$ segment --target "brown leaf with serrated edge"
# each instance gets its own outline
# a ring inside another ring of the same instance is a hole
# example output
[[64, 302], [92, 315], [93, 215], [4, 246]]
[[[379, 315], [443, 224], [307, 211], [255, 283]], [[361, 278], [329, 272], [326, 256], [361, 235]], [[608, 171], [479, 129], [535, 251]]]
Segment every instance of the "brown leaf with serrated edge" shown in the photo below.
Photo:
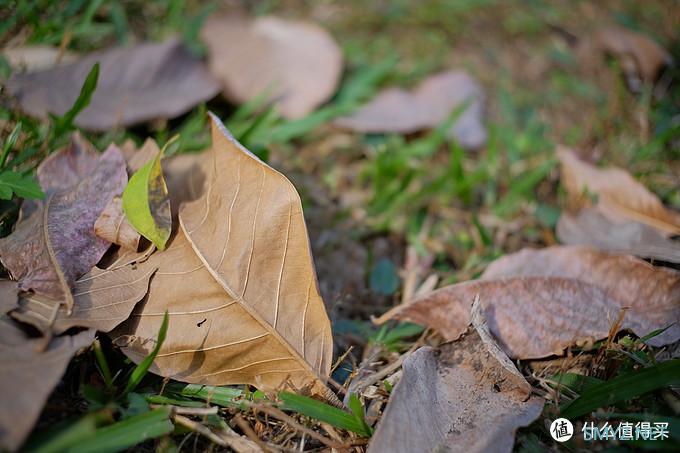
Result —
[[43, 340], [39, 338], [30, 338], [18, 327], [16, 323], [4, 315], [0, 315], [0, 386], [3, 390], [2, 407], [0, 414], [0, 449], [14, 451], [20, 447], [36, 422], [47, 399], [54, 388], [59, 383], [68, 364], [77, 351], [90, 345], [94, 338], [95, 330], [87, 330], [72, 336], [68, 335], [54, 338], [44, 352], [37, 352], [38, 346]]
[[94, 225], [94, 230], [96, 235], [112, 243], [119, 245], [125, 249], [133, 251], [137, 251], [141, 237], [139, 233], [130, 225], [125, 216], [122, 206], [122, 201], [120, 197], [114, 197], [102, 212]]
[[628, 256], [610, 254], [585, 247], [570, 247], [566, 246], [535, 250], [528, 249], [501, 258], [492, 264], [480, 280], [465, 282], [445, 287], [417, 299], [413, 303], [399, 306], [380, 317], [376, 322], [384, 322], [390, 319], [406, 320], [434, 328], [449, 340], [456, 339], [465, 329], [469, 321], [469, 310], [475, 296], [479, 295], [484, 313], [490, 329], [508, 355], [514, 358], [539, 358], [560, 353], [567, 347], [585, 340], [605, 338], [622, 310], [627, 309], [621, 328], [632, 330], [637, 336], [644, 336], [657, 329], [669, 328], [647, 342], [656, 346], [672, 343], [680, 339], [680, 326], [671, 324], [680, 317], [680, 273], [664, 268], [657, 268], [641, 260]]
[[629, 173], [620, 168], [610, 167], [601, 169], [579, 159], [573, 151], [565, 147], [558, 147], [557, 155], [561, 163], [561, 181], [573, 203], [581, 205], [588, 204], [588, 194], [596, 195], [598, 208], [606, 214], [640, 222], [651, 226], [668, 234], [680, 234], [680, 214], [671, 211], [664, 207], [659, 198], [634, 179]]
[[225, 97], [238, 104], [246, 102], [260, 95], [266, 95], [268, 100], [275, 103], [281, 114], [288, 119], [297, 119], [309, 114], [318, 106], [332, 97], [338, 85], [342, 71], [343, 63], [341, 50], [328, 32], [316, 24], [283, 19], [271, 16], [252, 19], [233, 16], [215, 16], [209, 18], [201, 31], [201, 36], [208, 48], [208, 62], [211, 72], [223, 82]]
[[9, 280], [4, 279], [0, 279], [0, 315], [4, 314], [15, 308], [16, 308], [18, 299], [18, 287], [17, 282]]
[[200, 60], [190, 54], [180, 40], [172, 38], [161, 43], [145, 43], [129, 48], [116, 48], [90, 54], [72, 63], [37, 72], [13, 75], [6, 85], [9, 93], [16, 97], [22, 109], [30, 115], [40, 118], [46, 118], [48, 113], [63, 115], [74, 103], [89, 72], [96, 62], [100, 63], [99, 79], [90, 104], [75, 118], [75, 124], [84, 129], [104, 132], [116, 126], [128, 126], [159, 118], [172, 118], [182, 114], [201, 102], [208, 100], [219, 92], [219, 84], [208, 72]]
[[585, 208], [575, 215], [563, 212], [560, 217], [556, 227], [556, 234], [560, 242], [567, 245], [586, 245], [613, 252], [626, 253], [642, 257], [669, 262], [680, 263], [680, 241], [670, 239], [655, 229], [642, 223], [622, 219], [618, 221], [611, 219], [602, 213], [596, 208]]
[[485, 143], [487, 134], [482, 122], [484, 97], [482, 89], [476, 81], [463, 71], [448, 71], [427, 77], [412, 91], [395, 88], [390, 88], [381, 92], [373, 99], [350, 116], [336, 120], [335, 125], [355, 131], [373, 133], [410, 133], [439, 126], [450, 116], [455, 109], [469, 103], [448, 132], [449, 138], [454, 138], [465, 149], [477, 149]]
[[131, 258], [124, 256], [118, 259], [106, 269], [94, 268], [75, 283], [73, 292], [74, 308], [70, 315], [59, 301], [31, 293], [21, 293], [18, 308], [10, 314], [14, 318], [32, 325], [44, 332], [51, 330], [59, 334], [73, 327], [88, 327], [103, 332], [108, 332], [124, 321], [128, 319], [135, 305], [144, 298], [148, 291], [150, 281], [156, 269], [151, 266], [139, 266], [136, 261], [141, 261], [146, 258], [146, 253]]
[[127, 182], [125, 163], [119, 149], [112, 144], [99, 158], [96, 166], [85, 179], [69, 189], [57, 191], [41, 202], [32, 214], [18, 223], [12, 235], [0, 239], [0, 259], [5, 267], [19, 283], [19, 289], [23, 291], [32, 290], [39, 294], [65, 302], [68, 309], [72, 308], [73, 300], [70, 289], [77, 278], [91, 269], [102, 257], [111, 243], [94, 235], [94, 223], [111, 199], [122, 192]]
[[213, 160], [204, 193], [199, 198], [180, 206], [179, 227], [163, 252], [155, 252], [139, 267], [157, 267], [146, 300], [139, 304], [128, 321], [110, 335], [133, 361], [140, 362], [151, 350], [166, 309], [169, 314], [169, 326], [166, 338], [152, 368], [152, 372], [181, 381], [219, 385], [248, 383], [267, 390], [289, 387], [330, 395], [322, 381], [329, 375], [332, 350], [330, 323], [319, 295], [299, 196], [290, 182], [237, 143], [215, 116], [211, 115], [213, 144], [210, 154]]
[[520, 427], [527, 426], [541, 414], [544, 402], [540, 397], [531, 397], [531, 387], [502, 352], [493, 343], [488, 333], [483, 338], [483, 325], [467, 332], [456, 342], [443, 344], [436, 349], [424, 346], [404, 361], [403, 375], [391, 394], [387, 407], [369, 444], [368, 453], [430, 451], [465, 452], [511, 452], [513, 447], [515, 431]]

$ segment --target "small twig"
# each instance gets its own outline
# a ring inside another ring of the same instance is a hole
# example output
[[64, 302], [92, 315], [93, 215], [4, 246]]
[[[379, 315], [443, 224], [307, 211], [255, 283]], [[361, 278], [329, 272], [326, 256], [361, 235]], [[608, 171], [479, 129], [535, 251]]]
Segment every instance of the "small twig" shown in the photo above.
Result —
[[218, 413], [218, 406], [208, 407], [188, 407], [172, 405], [160, 404], [150, 404], [150, 407], [155, 408], [159, 408], [163, 407], [170, 408], [173, 414], [194, 415], [212, 415]]
[[326, 437], [319, 433], [304, 426], [296, 421], [296, 420], [275, 407], [257, 403], [249, 403], [248, 406], [261, 411], [284, 422], [300, 432], [306, 434], [327, 446], [333, 448], [343, 451], [347, 451], [347, 449], [344, 445]]
[[240, 414], [236, 414], [232, 419], [239, 427], [249, 439], [256, 443], [262, 449], [269, 452], [273, 451], [270, 446], [269, 446], [259, 438], [250, 425]]
[[191, 430], [197, 433], [202, 435], [207, 438], [212, 442], [218, 445], [228, 447], [228, 443], [223, 439], [214, 433], [206, 426], [181, 415], [175, 414], [173, 417], [174, 422]]

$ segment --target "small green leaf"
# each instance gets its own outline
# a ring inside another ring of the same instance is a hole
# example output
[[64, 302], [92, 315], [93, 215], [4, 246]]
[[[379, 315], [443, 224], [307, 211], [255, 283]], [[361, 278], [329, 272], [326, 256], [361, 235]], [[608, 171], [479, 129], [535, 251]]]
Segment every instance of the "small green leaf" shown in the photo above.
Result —
[[131, 374], [126, 387], [122, 395], [126, 395], [136, 388], [148, 371], [159, 351], [165, 339], [167, 332], [169, 320], [169, 316], [167, 310], [166, 310], [157, 340], [156, 345], [152, 352], [139, 363], [134, 369]]
[[138, 170], [131, 178], [122, 196], [123, 208], [127, 219], [137, 232], [149, 240], [160, 250], [164, 250], [166, 243], [170, 236], [172, 223], [169, 198], [166, 184], [162, 172], [161, 159], [166, 148], [179, 137], [175, 135], [155, 157]]
[[18, 196], [27, 199], [42, 199], [44, 194], [38, 184], [31, 175], [24, 175], [11, 171], [5, 171], [0, 174], [0, 199], [11, 199], [14, 192]]
[[332, 406], [311, 398], [287, 392], [280, 392], [279, 397], [283, 403], [282, 409], [296, 412], [317, 420], [325, 422], [335, 427], [351, 431], [366, 437], [370, 437], [372, 433], [370, 429], [366, 429], [366, 425], [354, 415]]
[[596, 409], [612, 405], [620, 401], [629, 400], [662, 387], [680, 384], [680, 359], [674, 359], [636, 371], [618, 376], [608, 381], [597, 384], [589, 385], [578, 398], [572, 401], [561, 410], [561, 416], [565, 418], [575, 418], [588, 413]]
[[389, 259], [384, 258], [380, 260], [373, 266], [370, 277], [370, 288], [376, 293], [386, 295], [391, 295], [399, 288], [400, 280], [395, 266]]
[[88, 74], [82, 87], [79, 95], [71, 109], [62, 116], [57, 118], [54, 129], [54, 136], [58, 137], [69, 130], [73, 127], [73, 122], [78, 114], [90, 104], [92, 96], [96, 88], [99, 74], [99, 63], [96, 63]]

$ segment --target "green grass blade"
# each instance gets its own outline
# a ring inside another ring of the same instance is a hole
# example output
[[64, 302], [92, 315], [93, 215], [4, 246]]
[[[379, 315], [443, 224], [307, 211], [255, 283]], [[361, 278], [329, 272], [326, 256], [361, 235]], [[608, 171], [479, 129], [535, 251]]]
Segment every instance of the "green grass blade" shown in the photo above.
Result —
[[99, 429], [94, 432], [92, 436], [85, 441], [67, 450], [70, 453], [111, 453], [121, 451], [147, 440], [159, 437], [172, 432], [174, 427], [169, 418], [169, 408], [160, 408], [155, 410], [138, 415]]
[[99, 74], [99, 63], [96, 63], [90, 71], [82, 87], [79, 95], [71, 109], [58, 119], [55, 125], [54, 134], [57, 138], [58, 137], [72, 127], [73, 122], [78, 114], [89, 105], [93, 94], [96, 88]]
[[18, 122], [13, 129], [3, 144], [2, 153], [0, 157], [0, 169], [4, 168], [10, 151], [14, 146], [17, 140], [22, 128], [22, 123]]
[[93, 348], [96, 360], [106, 385], [107, 389], [111, 389], [113, 385], [112, 377], [109, 366], [98, 339], [93, 342]]
[[231, 387], [220, 387], [196, 384], [187, 384], [171, 383], [165, 388], [168, 392], [185, 397], [199, 399], [219, 406], [228, 407], [239, 407], [238, 399], [242, 398], [244, 394], [242, 389]]
[[363, 427], [363, 429], [371, 435], [373, 434], [373, 430], [367, 423], [365, 419], [365, 415], [363, 406], [360, 400], [356, 394], [351, 394], [349, 400], [349, 407], [353, 414], [355, 418]]
[[680, 359], [674, 359], [640, 370], [622, 375], [603, 383], [588, 386], [579, 397], [568, 404], [561, 411], [561, 416], [567, 418], [575, 418], [588, 413], [596, 409], [609, 406], [620, 401], [629, 400], [664, 386], [680, 384]]
[[126, 395], [137, 387], [148, 371], [159, 351], [165, 339], [167, 332], [169, 320], [169, 316], [167, 310], [166, 310], [155, 347], [151, 353], [141, 362], [136, 366], [131, 374], [126, 387], [122, 395]]
[[358, 420], [354, 415], [332, 406], [311, 398], [287, 392], [280, 392], [279, 397], [283, 404], [282, 409], [296, 412], [311, 418], [328, 423], [333, 426], [353, 432], [369, 438], [371, 435], [370, 429], [367, 430], [365, 424]]
[[102, 413], [91, 413], [68, 425], [58, 424], [51, 432], [47, 433], [45, 438], [40, 440], [29, 440], [29, 444], [24, 447], [24, 451], [32, 453], [57, 453], [62, 452], [73, 446], [94, 435], [97, 427], [102, 417]]

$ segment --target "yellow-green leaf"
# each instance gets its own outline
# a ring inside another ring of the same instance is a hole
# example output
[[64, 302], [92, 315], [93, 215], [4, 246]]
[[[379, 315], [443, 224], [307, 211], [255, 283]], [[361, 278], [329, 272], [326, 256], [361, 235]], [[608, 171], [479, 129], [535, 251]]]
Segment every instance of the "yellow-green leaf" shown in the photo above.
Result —
[[155, 158], [146, 163], [131, 177], [122, 197], [124, 211], [128, 221], [135, 229], [139, 233], [153, 243], [159, 250], [163, 250], [171, 233], [171, 217], [170, 202], [167, 187], [162, 173], [161, 160], [165, 148], [157, 153]]

